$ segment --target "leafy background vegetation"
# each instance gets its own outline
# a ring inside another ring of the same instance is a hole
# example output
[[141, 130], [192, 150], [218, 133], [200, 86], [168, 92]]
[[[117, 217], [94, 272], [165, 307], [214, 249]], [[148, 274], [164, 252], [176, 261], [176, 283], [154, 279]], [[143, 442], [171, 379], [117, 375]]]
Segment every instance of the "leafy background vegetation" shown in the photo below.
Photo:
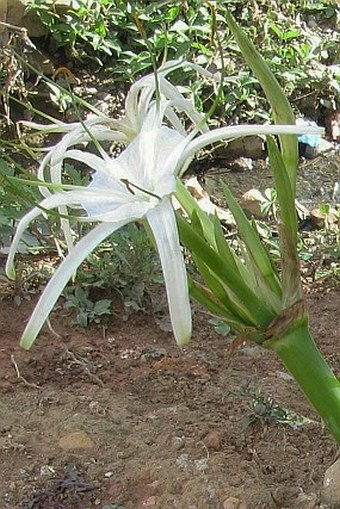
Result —
[[[65, 64], [76, 73], [84, 68], [95, 76], [104, 74], [111, 84], [111, 90], [120, 90], [121, 85], [131, 82], [152, 69], [154, 62], [158, 65], [168, 59], [185, 58], [202, 65], [214, 73], [224, 67], [226, 79], [221, 102], [216, 115], [216, 123], [231, 123], [268, 120], [268, 108], [259, 84], [244, 64], [240, 53], [225, 23], [223, 14], [226, 6], [232, 10], [237, 20], [252, 39], [270, 66], [298, 113], [306, 114], [323, 124], [328, 113], [340, 109], [340, 36], [339, 32], [340, 10], [337, 0], [291, 0], [284, 2], [269, 0], [233, 0], [217, 3], [200, 0], [181, 0], [152, 2], [117, 0], [74, 0], [70, 9], [56, 8], [54, 0], [30, 0], [26, 11], [34, 11], [47, 31], [46, 36], [33, 42], [54, 57], [56, 66]], [[120, 294], [128, 307], [143, 309], [146, 298], [152, 300], [153, 285], [160, 281], [160, 272], [152, 247], [144, 233], [134, 226], [116, 234], [97, 252], [92, 255], [72, 286], [65, 291], [65, 307], [78, 307], [77, 322], [83, 326], [109, 313], [110, 299], [101, 299], [104, 294], [113, 289]], [[33, 152], [25, 138], [21, 138], [20, 144], [13, 132], [16, 110], [14, 101], [23, 101], [32, 109], [36, 92], [32, 72], [18, 56], [21, 47], [17, 37], [12, 39], [13, 53], [7, 53], [0, 66], [0, 79], [3, 84], [3, 103], [7, 121], [1, 123], [0, 156], [0, 244], [7, 245], [15, 227], [16, 221], [39, 200], [38, 188], [19, 183], [7, 178], [16, 175], [26, 179], [35, 174], [37, 154]], [[54, 217], [49, 222], [36, 221], [24, 239], [30, 251], [36, 253], [40, 249], [56, 251], [55, 239], [62, 238]], [[206, 111], [214, 98], [204, 79], [198, 79], [189, 72], [172, 77], [195, 102], [196, 106]], [[69, 96], [50, 83], [46, 107], [61, 115], [72, 112], [73, 103]], [[314, 238], [303, 243], [302, 255], [306, 257], [306, 247], [312, 259], [319, 241]], [[67, 172], [74, 184], [83, 182], [87, 177], [70, 165]], [[34, 269], [31, 273], [23, 293], [30, 294], [37, 283]], [[332, 235], [329, 247], [331, 251], [339, 237]]]
[[[184, 1], [139, 2], [101, 0], [91, 1], [79, 0], [72, 2], [72, 8], [63, 13], [54, 8], [54, 1], [30, 0], [28, 9], [34, 10], [48, 30], [51, 47], [57, 50], [63, 49], [69, 58], [85, 63], [89, 61], [102, 65], [112, 73], [114, 79], [130, 80], [152, 68], [152, 52], [158, 64], [168, 59], [184, 57], [214, 69], [221, 68], [221, 58], [217, 46], [217, 35], [220, 42], [227, 76], [235, 76], [225, 87], [223, 115], [229, 120], [234, 116], [240, 117], [267, 116], [262, 94], [256, 81], [245, 67], [239, 51], [226, 26], [223, 15], [225, 5], [232, 9], [237, 20], [253, 40], [269, 64], [289, 97], [303, 108], [312, 110], [311, 104], [320, 104], [327, 108], [339, 107], [340, 80], [339, 59], [340, 37], [336, 27], [340, 20], [340, 11], [336, 0], [297, 0], [288, 2], [235, 0], [214, 3], [200, 0]], [[190, 84], [198, 102], [200, 84]], [[301, 98], [309, 98], [304, 103]]]

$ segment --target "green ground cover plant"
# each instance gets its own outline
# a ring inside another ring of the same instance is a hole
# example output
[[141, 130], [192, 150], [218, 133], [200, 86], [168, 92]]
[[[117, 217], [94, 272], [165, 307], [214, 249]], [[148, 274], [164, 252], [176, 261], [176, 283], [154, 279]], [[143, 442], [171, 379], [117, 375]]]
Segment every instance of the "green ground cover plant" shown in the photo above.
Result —
[[[184, 58], [212, 68], [221, 68], [220, 52], [214, 39], [218, 35], [224, 58], [226, 75], [236, 76], [224, 88], [224, 100], [220, 112], [221, 118], [267, 118], [267, 112], [262, 92], [258, 82], [244, 65], [238, 48], [224, 24], [225, 7], [233, 8], [235, 17], [255, 43], [279, 80], [285, 92], [297, 106], [312, 111], [315, 103], [331, 110], [339, 107], [340, 80], [339, 57], [339, 32], [336, 28], [340, 18], [340, 9], [336, 0], [292, 0], [282, 3], [269, 0], [252, 2], [248, 1], [210, 2], [201, 0], [152, 2], [132, 2], [125, 0], [110, 2], [106, 0], [74, 0], [69, 9], [57, 9], [54, 1], [30, 0], [28, 9], [36, 12], [55, 42], [56, 47], [65, 48], [71, 58], [85, 62], [91, 59], [111, 70], [114, 78], [126, 81], [150, 70], [153, 65], [153, 58], [159, 65], [169, 59]], [[189, 86], [198, 107], [205, 98], [206, 88], [204, 82], [192, 79], [185, 83], [181, 75], [180, 86]]]

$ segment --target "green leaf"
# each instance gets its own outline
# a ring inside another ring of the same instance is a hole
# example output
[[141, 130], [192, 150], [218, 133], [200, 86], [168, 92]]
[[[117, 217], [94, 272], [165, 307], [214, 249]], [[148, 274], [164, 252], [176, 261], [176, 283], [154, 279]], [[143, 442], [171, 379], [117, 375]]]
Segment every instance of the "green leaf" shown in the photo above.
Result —
[[246, 216], [244, 212], [233, 196], [231, 192], [225, 183], [221, 182], [221, 184], [225, 198], [237, 224], [238, 230], [241, 238], [245, 244], [247, 249], [247, 253], [249, 257], [254, 263], [263, 279], [272, 292], [278, 296], [281, 296], [281, 286], [274, 266], [265, 247], [262, 242], [256, 230]]
[[[241, 28], [237, 24], [231, 14], [227, 10], [226, 15], [226, 21], [235, 38], [245, 60], [259, 81], [272, 108], [275, 122], [279, 124], [295, 124], [295, 117], [289, 102], [278, 82], [267, 64], [258, 52], [252, 42]], [[297, 164], [298, 166], [298, 155], [297, 136], [285, 134], [279, 136], [283, 159], [287, 169], [293, 192], [295, 195]]]
[[191, 278], [189, 278], [189, 287], [191, 296], [196, 300], [206, 309], [211, 313], [216, 316], [222, 317], [237, 331], [241, 330], [243, 326], [235, 317], [216, 300], [214, 294], [202, 285], [195, 281]]
[[281, 154], [273, 137], [267, 135], [267, 145], [270, 162], [274, 177], [277, 197], [280, 207], [280, 216], [281, 220], [291, 235], [294, 242], [296, 242], [297, 228], [297, 219], [296, 214], [295, 201], [290, 184], [289, 177], [283, 160]]
[[247, 313], [243, 311], [243, 308], [233, 301], [227, 290], [205, 263], [192, 253], [193, 260], [204, 282], [213, 295], [217, 302], [221, 304], [230, 314], [235, 322], [237, 322], [243, 327], [247, 326], [248, 327], [252, 326], [252, 323], [249, 319]]
[[193, 229], [184, 218], [177, 214], [178, 224], [181, 242], [196, 256], [200, 258], [209, 268], [215, 275], [219, 279], [226, 285], [229, 290], [237, 300], [237, 303], [247, 315], [252, 322], [254, 326], [261, 328], [265, 327], [275, 318], [275, 313], [262, 301], [236, 272], [229, 267], [226, 267], [224, 261]]
[[231, 329], [229, 325], [223, 321], [215, 318], [209, 320], [209, 323], [212, 324], [216, 333], [223, 336], [227, 336], [230, 332]]
[[96, 315], [111, 314], [110, 310], [111, 302], [113, 302], [109, 299], [104, 299], [97, 301], [94, 306], [93, 311]]
[[176, 192], [176, 197], [185, 211], [191, 218], [195, 210], [195, 212], [200, 221], [204, 235], [204, 236], [211, 245], [215, 245], [214, 223], [207, 213], [206, 213], [201, 209], [196, 201], [180, 179], [177, 179]]
[[82, 311], [80, 312], [79, 312], [77, 316], [76, 321], [80, 326], [86, 328], [88, 324], [88, 316], [87, 312]]

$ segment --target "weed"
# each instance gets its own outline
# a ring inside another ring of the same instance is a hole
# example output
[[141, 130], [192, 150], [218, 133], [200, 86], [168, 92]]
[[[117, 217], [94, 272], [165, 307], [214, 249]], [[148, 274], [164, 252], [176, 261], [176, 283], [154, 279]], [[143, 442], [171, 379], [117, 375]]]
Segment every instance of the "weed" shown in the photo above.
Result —
[[77, 310], [76, 323], [82, 327], [86, 327], [91, 323], [100, 323], [102, 316], [111, 314], [111, 299], [104, 299], [93, 302], [89, 297], [89, 292], [84, 290], [81, 286], [76, 286], [74, 290], [70, 289], [69, 287], [64, 290], [63, 295], [65, 298], [64, 308], [67, 309], [74, 308]]
[[78, 273], [77, 280], [85, 288], [95, 288], [103, 290], [115, 290], [121, 296], [125, 306], [134, 310], [143, 310], [147, 299], [152, 300], [155, 285], [162, 282], [162, 278], [160, 266], [157, 256], [146, 232], [137, 225], [130, 224], [114, 234], [92, 254], [88, 257], [87, 262]]
[[[216, 43], [218, 38], [225, 60], [224, 64], [228, 80], [224, 86], [223, 107], [219, 112], [220, 117], [247, 118], [268, 118], [264, 98], [257, 81], [242, 65], [239, 51], [225, 26], [223, 5], [218, 6], [216, 24], [212, 26], [211, 6], [203, 0], [158, 2], [131, 2], [127, 0], [112, 2], [105, 0], [74, 0], [68, 10], [57, 10], [54, 0], [29, 0], [28, 9], [34, 11], [47, 28], [57, 47], [64, 47], [72, 57], [81, 61], [90, 59], [101, 65], [105, 63], [115, 77], [129, 80], [152, 69], [152, 53], [156, 62], [182, 57], [217, 70], [221, 70], [221, 56]], [[227, 4], [234, 10], [239, 22], [261, 50], [273, 71], [279, 78], [286, 94], [299, 104], [301, 98], [307, 98], [310, 103], [321, 103], [325, 108], [336, 109], [339, 91], [339, 70], [337, 65], [339, 46], [338, 34], [335, 28], [340, 13], [336, 1], [292, 0], [284, 3], [268, 0], [257, 2], [232, 0]], [[191, 79], [189, 72], [185, 85], [182, 72], [179, 76], [182, 87], [187, 87], [198, 109], [208, 97], [205, 92], [205, 80]], [[321, 29], [323, 23], [331, 36], [325, 37]]]
[[258, 393], [252, 396], [249, 403], [250, 411], [243, 421], [246, 428], [258, 421], [268, 424], [287, 424], [294, 429], [297, 429], [302, 426], [312, 422], [312, 420], [303, 416], [299, 416], [295, 413], [282, 407], [274, 401], [272, 397], [268, 395], [262, 395]]

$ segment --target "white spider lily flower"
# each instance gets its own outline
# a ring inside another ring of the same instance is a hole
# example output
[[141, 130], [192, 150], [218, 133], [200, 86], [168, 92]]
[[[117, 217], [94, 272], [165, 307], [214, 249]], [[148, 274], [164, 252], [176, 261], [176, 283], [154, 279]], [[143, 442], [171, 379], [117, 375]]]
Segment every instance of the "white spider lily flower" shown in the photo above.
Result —
[[[48, 152], [41, 162], [38, 171], [38, 180], [47, 181], [55, 185], [60, 185], [64, 157], [69, 149], [77, 145], [95, 141], [100, 151], [100, 142], [106, 141], [119, 143], [127, 145], [139, 134], [147, 117], [156, 106], [156, 84], [158, 79], [162, 117], [158, 120], [162, 123], [164, 117], [174, 129], [184, 136], [187, 134], [186, 128], [178, 113], [184, 113], [197, 131], [205, 132], [209, 130], [205, 121], [204, 115], [196, 110], [190, 100], [185, 98], [174, 85], [165, 78], [169, 73], [181, 67], [189, 67], [205, 77], [212, 79], [214, 75], [199, 66], [182, 60], [177, 60], [168, 62], [157, 71], [157, 79], [153, 73], [139, 79], [131, 88], [127, 95], [125, 103], [125, 115], [120, 119], [113, 119], [91, 106], [91, 113], [88, 118], [80, 122], [67, 123], [57, 120], [50, 124], [43, 125], [32, 122], [21, 121], [21, 124], [46, 133], [64, 133], [63, 139], [54, 146], [44, 150]], [[68, 249], [73, 249], [73, 236], [67, 216], [67, 209], [64, 205], [58, 208], [61, 217], [60, 221]], [[46, 198], [52, 195], [48, 188], [41, 186], [39, 191]]]
[[225, 141], [240, 137], [258, 135], [260, 136], [290, 134], [296, 135], [305, 134], [315, 134], [322, 135], [324, 132], [324, 128], [313, 126], [283, 125], [281, 124], [254, 124], [250, 125], [238, 125], [216, 128], [200, 135], [195, 137], [195, 132], [187, 136], [188, 142], [183, 148], [182, 153], [178, 160], [177, 175], [182, 176], [188, 168], [193, 158], [199, 151], [207, 146], [218, 142]]
[[176, 184], [175, 170], [185, 139], [179, 133], [166, 127], [159, 127], [152, 130], [143, 130], [115, 160], [107, 156], [98, 156], [77, 150], [68, 150], [64, 156], [84, 163], [94, 170], [93, 179], [87, 187], [58, 192], [46, 198], [20, 221], [11, 248], [7, 262], [6, 270], [9, 277], [15, 277], [13, 262], [16, 249], [22, 233], [29, 223], [45, 209], [69, 206], [82, 208], [87, 214], [79, 220], [100, 223], [79, 241], [62, 262], [43, 292], [22, 337], [21, 345], [28, 349], [34, 341], [66, 284], [79, 266], [93, 250], [109, 235], [131, 221], [145, 220], [152, 231], [161, 262], [167, 294], [171, 321], [174, 335], [179, 345], [184, 345], [189, 341], [191, 334], [191, 313], [186, 271], [178, 236], [175, 216], [171, 202], [171, 194], [175, 192]]
[[47, 197], [20, 221], [11, 248], [7, 262], [6, 270], [9, 277], [15, 277], [14, 266], [14, 257], [21, 235], [30, 222], [44, 210], [56, 207], [81, 207], [87, 214], [79, 220], [100, 223], [74, 247], [63, 261], [44, 291], [23, 334], [21, 344], [25, 349], [31, 346], [65, 286], [77, 268], [86, 258], [89, 253], [109, 235], [131, 221], [144, 220], [149, 224], [160, 256], [164, 276], [173, 331], [178, 344], [183, 345], [189, 341], [191, 333], [191, 315], [185, 265], [182, 257], [174, 213], [171, 202], [171, 196], [176, 192], [176, 177], [187, 167], [197, 151], [207, 145], [220, 140], [255, 134], [274, 134], [312, 132], [321, 132], [318, 128], [305, 126], [259, 125], [225, 127], [201, 134], [195, 139], [193, 134], [184, 137], [174, 129], [160, 125], [162, 114], [162, 107], [158, 111], [150, 112], [140, 133], [117, 158], [113, 159], [103, 152], [99, 156], [79, 150], [66, 150], [62, 155], [61, 161], [67, 158], [76, 160], [85, 164], [94, 171], [92, 182], [86, 187], [56, 193]]

